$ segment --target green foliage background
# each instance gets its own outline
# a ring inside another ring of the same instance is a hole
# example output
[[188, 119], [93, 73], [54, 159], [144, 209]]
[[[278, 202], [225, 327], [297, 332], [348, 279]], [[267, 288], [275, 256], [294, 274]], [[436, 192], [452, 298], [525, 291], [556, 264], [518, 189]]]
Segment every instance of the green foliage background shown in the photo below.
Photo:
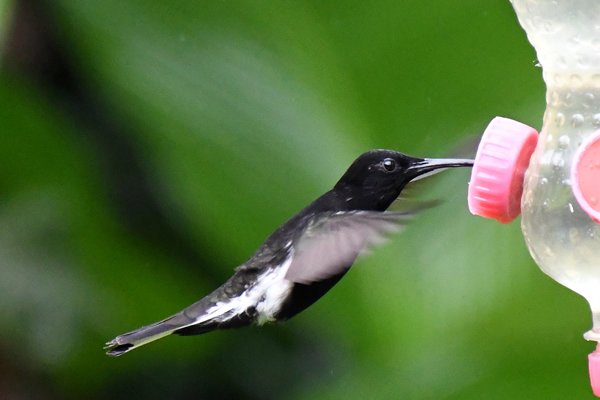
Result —
[[[89, 133], [94, 124], [82, 124], [71, 107], [12, 67], [0, 70], [0, 294], [0, 398], [101, 398], [376, 399], [590, 399], [585, 357], [592, 347], [580, 335], [591, 326], [586, 301], [542, 275], [528, 255], [517, 222], [507, 226], [470, 216], [466, 204], [468, 171], [449, 171], [430, 194], [445, 200], [444, 204], [421, 217], [402, 234], [357, 263], [353, 271], [320, 302], [285, 325], [220, 332], [198, 337], [170, 337], [115, 360], [104, 356], [102, 344], [119, 333], [165, 317], [201, 297], [225, 279], [275, 227], [331, 186], [358, 154], [370, 148], [390, 148], [425, 157], [445, 157], [466, 137], [479, 135], [492, 117], [503, 114], [540, 128], [545, 103], [541, 70], [508, 1], [312, 1], [236, 1], [58, 0], [50, 7], [56, 30], [87, 87], [87, 97], [105, 104], [105, 112], [119, 125], [168, 224], [166, 229], [145, 214], [136, 215], [136, 197], [124, 214], [115, 193], [113, 176], [127, 175], [102, 143]], [[0, 32], [8, 32], [14, 2], [0, 1]]]

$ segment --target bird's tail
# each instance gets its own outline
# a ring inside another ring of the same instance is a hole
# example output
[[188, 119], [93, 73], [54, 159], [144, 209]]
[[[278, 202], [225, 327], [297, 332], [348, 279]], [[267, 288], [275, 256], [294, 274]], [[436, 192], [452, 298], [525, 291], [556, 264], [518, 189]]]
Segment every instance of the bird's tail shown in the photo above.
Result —
[[119, 356], [136, 348], [148, 343], [159, 339], [165, 336], [172, 334], [175, 330], [180, 328], [179, 324], [170, 321], [177, 316], [173, 316], [162, 321], [149, 325], [140, 328], [135, 330], [118, 336], [112, 340], [106, 343], [105, 349], [108, 356]]
[[230, 302], [209, 302], [203, 299], [172, 316], [163, 320], [121, 335], [106, 343], [105, 349], [108, 356], [119, 356], [136, 348], [171, 334], [186, 335], [197, 335], [214, 330], [248, 325], [251, 321], [248, 315], [244, 314], [240, 315]]

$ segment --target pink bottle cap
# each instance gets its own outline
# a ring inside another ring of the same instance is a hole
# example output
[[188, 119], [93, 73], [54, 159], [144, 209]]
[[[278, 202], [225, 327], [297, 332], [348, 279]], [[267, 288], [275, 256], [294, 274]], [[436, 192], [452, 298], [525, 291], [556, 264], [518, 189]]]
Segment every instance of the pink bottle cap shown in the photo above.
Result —
[[520, 214], [520, 206], [523, 187], [524, 174], [529, 164], [531, 156], [537, 144], [538, 134], [536, 130], [524, 124], [507, 118], [495, 117], [487, 127], [480, 142], [472, 171], [468, 194], [469, 209], [472, 214], [495, 219], [503, 223], [509, 223]]
[[582, 144], [575, 156], [571, 171], [571, 175], [572, 189], [576, 199], [581, 207], [595, 222], [600, 223], [600, 132], [596, 132], [595, 134]]
[[593, 392], [596, 396], [600, 397], [600, 343], [594, 352], [593, 352], [588, 355], [590, 380]]

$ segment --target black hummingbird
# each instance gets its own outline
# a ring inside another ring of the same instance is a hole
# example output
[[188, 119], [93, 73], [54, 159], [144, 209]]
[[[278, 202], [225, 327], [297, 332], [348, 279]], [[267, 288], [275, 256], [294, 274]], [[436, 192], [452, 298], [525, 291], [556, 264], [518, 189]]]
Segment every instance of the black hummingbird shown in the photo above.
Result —
[[362, 154], [355, 160], [333, 188], [318, 198], [282, 225], [268, 237], [251, 258], [236, 269], [234, 275], [212, 293], [174, 315], [161, 321], [118, 336], [106, 344], [107, 355], [118, 356], [140, 346], [170, 334], [195, 335], [219, 329], [287, 320], [316, 302], [344, 276], [360, 253], [384, 239], [387, 234], [399, 230], [421, 207], [414, 207], [407, 211], [386, 211], [408, 183], [446, 168], [472, 166], [473, 159], [429, 159], [412, 157], [392, 150], [373, 150]]

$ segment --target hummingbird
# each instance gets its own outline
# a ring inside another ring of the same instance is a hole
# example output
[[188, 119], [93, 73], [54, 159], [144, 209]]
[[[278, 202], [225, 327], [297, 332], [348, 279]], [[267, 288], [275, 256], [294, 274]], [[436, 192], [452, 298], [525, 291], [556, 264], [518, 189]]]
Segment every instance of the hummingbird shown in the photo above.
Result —
[[399, 196], [407, 184], [448, 168], [473, 166], [473, 159], [437, 159], [413, 157], [396, 151], [379, 149], [365, 152], [354, 161], [332, 189], [316, 199], [273, 232], [247, 261], [236, 268], [234, 274], [222, 285], [205, 297], [166, 319], [118, 336], [105, 344], [106, 353], [111, 356], [119, 356], [143, 345], [171, 334], [184, 335], [197, 335], [219, 329], [235, 328], [254, 324], [258, 325], [288, 320], [317, 301], [346, 274], [358, 256], [404, 226], [419, 211], [426, 207], [417, 206], [401, 211], [386, 211]]

